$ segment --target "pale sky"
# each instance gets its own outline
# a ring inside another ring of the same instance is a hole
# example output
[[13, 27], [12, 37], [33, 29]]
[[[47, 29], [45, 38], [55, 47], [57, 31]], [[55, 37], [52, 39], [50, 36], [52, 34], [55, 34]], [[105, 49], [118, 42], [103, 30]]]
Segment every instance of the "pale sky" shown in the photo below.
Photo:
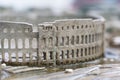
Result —
[[36, 7], [40, 7], [40, 8], [44, 7], [48, 7], [52, 9], [56, 12], [61, 12], [61, 11], [69, 9], [70, 5], [70, 2], [73, 0], [0, 0], [0, 5], [11, 6], [15, 8], [17, 10], [23, 10], [31, 6]]

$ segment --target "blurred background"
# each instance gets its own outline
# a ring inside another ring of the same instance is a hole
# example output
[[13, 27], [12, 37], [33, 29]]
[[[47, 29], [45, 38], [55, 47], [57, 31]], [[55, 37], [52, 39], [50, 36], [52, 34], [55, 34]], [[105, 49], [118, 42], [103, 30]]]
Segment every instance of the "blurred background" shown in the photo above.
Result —
[[106, 20], [105, 37], [105, 55], [106, 59], [112, 59], [112, 61], [120, 61], [120, 24], [120, 0], [0, 0], [0, 20], [3, 21], [13, 21], [28, 22], [34, 24], [34, 26], [35, 26], [40, 23], [45, 22], [49, 22], [53, 21], [57, 19], [79, 18], [88, 15], [99, 15], [103, 16]]

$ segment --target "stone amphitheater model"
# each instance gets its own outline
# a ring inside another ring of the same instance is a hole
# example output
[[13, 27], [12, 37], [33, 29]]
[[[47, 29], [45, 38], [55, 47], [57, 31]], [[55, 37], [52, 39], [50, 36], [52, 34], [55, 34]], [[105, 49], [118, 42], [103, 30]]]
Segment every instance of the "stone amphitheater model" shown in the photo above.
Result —
[[104, 52], [104, 25], [105, 21], [102, 19], [96, 19], [88, 18], [86, 19], [71, 19], [57, 20], [53, 22], [46, 22], [37, 26], [37, 31], [34, 31], [34, 26], [30, 24], [26, 23], [18, 22], [12, 22], [4, 21], [0, 22], [0, 54], [1, 61], [7, 63], [17, 65], [34, 65], [43, 66], [48, 65], [46, 66], [52, 65], [71, 64], [78, 63], [84, 61], [94, 60], [94, 59], [102, 57]]

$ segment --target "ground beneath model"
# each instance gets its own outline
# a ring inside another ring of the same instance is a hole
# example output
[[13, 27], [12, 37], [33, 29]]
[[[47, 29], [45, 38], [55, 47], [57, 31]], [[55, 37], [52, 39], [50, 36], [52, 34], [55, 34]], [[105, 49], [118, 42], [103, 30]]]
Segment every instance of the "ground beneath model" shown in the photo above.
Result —
[[99, 65], [88, 67], [76, 69], [72, 72], [74, 73], [65, 73], [64, 71], [52, 73], [48, 73], [40, 70], [35, 71], [25, 72], [26, 73], [13, 74], [6, 79], [4, 80], [120, 80], [120, 64], [106, 64], [104, 65]]

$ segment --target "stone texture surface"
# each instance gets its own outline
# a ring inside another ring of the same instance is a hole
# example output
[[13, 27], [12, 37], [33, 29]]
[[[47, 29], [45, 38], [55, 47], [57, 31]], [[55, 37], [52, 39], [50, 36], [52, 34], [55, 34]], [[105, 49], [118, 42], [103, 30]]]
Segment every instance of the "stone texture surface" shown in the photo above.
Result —
[[67, 19], [65, 20], [57, 20], [53, 22], [46, 22], [37, 26], [38, 32], [34, 32], [34, 27], [32, 24], [19, 22], [11, 22], [3, 21], [5, 22], [0, 22], [0, 57], [2, 61], [10, 64], [21, 65], [40, 65], [38, 66], [47, 65], [54, 65], [67, 64], [79, 62], [83, 61], [87, 61], [95, 59], [100, 57], [103, 56], [104, 46], [104, 21], [103, 21], [99, 19]]

